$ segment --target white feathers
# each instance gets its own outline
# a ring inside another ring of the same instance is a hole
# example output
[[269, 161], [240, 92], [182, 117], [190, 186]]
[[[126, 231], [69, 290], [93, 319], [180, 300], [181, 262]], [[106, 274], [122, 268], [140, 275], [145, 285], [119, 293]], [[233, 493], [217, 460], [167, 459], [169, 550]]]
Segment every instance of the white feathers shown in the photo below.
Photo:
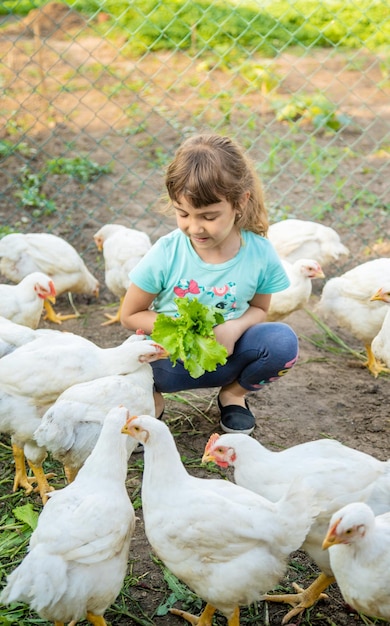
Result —
[[319, 223], [311, 221], [290, 218], [270, 225], [268, 232], [268, 236], [281, 258], [285, 259], [292, 263], [301, 258], [313, 258], [323, 267], [338, 261], [341, 258], [349, 254], [348, 248], [342, 243], [338, 234], [335, 230]]

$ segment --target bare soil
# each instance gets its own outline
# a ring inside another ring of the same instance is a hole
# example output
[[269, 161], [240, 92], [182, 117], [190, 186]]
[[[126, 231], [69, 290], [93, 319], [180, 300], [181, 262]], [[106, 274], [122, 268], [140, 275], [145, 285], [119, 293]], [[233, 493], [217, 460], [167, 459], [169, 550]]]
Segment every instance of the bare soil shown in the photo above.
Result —
[[[112, 312], [116, 300], [105, 286], [103, 261], [92, 245], [92, 236], [102, 223], [115, 221], [145, 230], [154, 240], [175, 225], [150, 211], [144, 212], [145, 205], [155, 204], [162, 189], [162, 178], [157, 176], [152, 182], [147, 161], [138, 163], [138, 173], [144, 169], [148, 183], [142, 191], [142, 198], [136, 199], [134, 171], [127, 174], [126, 185], [122, 183], [123, 171], [134, 150], [132, 142], [126, 142], [113, 128], [120, 126], [120, 100], [104, 100], [97, 80], [82, 103], [75, 92], [62, 93], [53, 109], [53, 126], [50, 131], [41, 120], [42, 99], [34, 92], [18, 92], [27, 118], [35, 119], [34, 142], [43, 142], [53, 158], [61, 152], [65, 141], [81, 141], [82, 152], [96, 154], [96, 159], [105, 154], [100, 140], [102, 135], [119, 157], [112, 177], [100, 177], [89, 195], [79, 186], [83, 207], [63, 201], [63, 212], [67, 219], [59, 223], [56, 216], [47, 216], [31, 224], [31, 230], [50, 230], [70, 241], [82, 253], [89, 268], [100, 280], [102, 287], [99, 303], [77, 295], [75, 301], [82, 317], [63, 323], [63, 330], [79, 333], [103, 347], [119, 345], [129, 333], [118, 325], [102, 326], [104, 312]], [[330, 437], [384, 460], [390, 457], [389, 421], [390, 391], [389, 376], [382, 376], [376, 379], [347, 353], [332, 352], [311, 342], [325, 337], [306, 311], [299, 311], [286, 318], [300, 338], [300, 358], [294, 369], [279, 381], [250, 396], [249, 400], [257, 419], [254, 435], [265, 445], [275, 450], [324, 437]], [[129, 573], [131, 584], [106, 615], [108, 622], [120, 626], [136, 623], [179, 626], [183, 621], [172, 615], [155, 616], [156, 610], [169, 596], [169, 590], [143, 531], [142, 510], [137, 509], [139, 519], [131, 550]], [[165, 419], [174, 432], [179, 450], [189, 460], [188, 471], [199, 476], [209, 475], [199, 462], [209, 435], [219, 429], [214, 389], [198, 393], [166, 398]], [[326, 55], [316, 51], [312, 57], [297, 59], [286, 54], [280, 58], [279, 64], [285, 75], [284, 86], [286, 93], [299, 89], [299, 85], [314, 69], [313, 88], [328, 88], [332, 74], [339, 73], [343, 91], [331, 94], [340, 98], [352, 110], [357, 100], [346, 87], [357, 83], [357, 72], [346, 71], [337, 54], [328, 61]], [[380, 90], [373, 92], [372, 85], [379, 80], [377, 64], [366, 64], [359, 97], [369, 97], [374, 119], [360, 121], [368, 126], [370, 132], [359, 137], [351, 132], [331, 140], [344, 146], [359, 141], [368, 146], [377, 137], [385, 136], [388, 123], [389, 103]], [[58, 37], [52, 40], [44, 61], [66, 49], [55, 70], [56, 81], [66, 69], [65, 59], [88, 63], [89, 54], [107, 66], [110, 62], [119, 64], [116, 47], [90, 33], [82, 40], [71, 41]], [[376, 223], [386, 240], [380, 244], [373, 234], [373, 222], [359, 224], [353, 231], [338, 218], [336, 208], [332, 218], [338, 224], [340, 234], [351, 250], [349, 267], [376, 255], [389, 256], [388, 239], [388, 217], [379, 214]], [[356, 626], [364, 622], [343, 603], [337, 585], [331, 585], [328, 599], [321, 601], [301, 618], [301, 624]], [[290, 590], [293, 580], [305, 588], [315, 577], [319, 570], [302, 552], [292, 555], [291, 564], [282, 585]], [[259, 603], [257, 607], [242, 610], [242, 623], [279, 625], [288, 608], [278, 605]], [[10, 30], [0, 45], [16, 80], [21, 81], [21, 68], [26, 61], [20, 41]], [[134, 74], [173, 73], [183, 70], [184, 56], [169, 63], [163, 54], [142, 61], [134, 70]], [[178, 133], [162, 128], [159, 116], [154, 112], [148, 119], [150, 137], [156, 134], [164, 145], [174, 148], [178, 141]], [[142, 474], [142, 456], [136, 455], [129, 467], [128, 487], [132, 498], [138, 497]], [[181, 120], [190, 114], [188, 107], [188, 93], [180, 92], [172, 104]], [[1, 223], [11, 223], [9, 216], [14, 214], [14, 205], [5, 198], [0, 205]], [[112, 181], [116, 179], [114, 204], [117, 210], [100, 205], [98, 199], [112, 195]], [[313, 309], [320, 293], [323, 281], [316, 281], [309, 309]], [[363, 348], [354, 339], [336, 328], [342, 338], [357, 351]], [[76, 98], [78, 107], [77, 128], [65, 111], [71, 111]], [[66, 296], [58, 299], [57, 310], [71, 312]], [[9, 162], [9, 177], [17, 175], [20, 164], [15, 160]], [[367, 173], [356, 171], [354, 184], [367, 183]], [[66, 192], [69, 199], [78, 189], [76, 183], [69, 181]], [[32, 37], [31, 23], [26, 21], [24, 37]], [[54, 76], [47, 72], [45, 89], [49, 90]], [[340, 272], [340, 268], [332, 267], [329, 274]], [[131, 209], [125, 209], [133, 192]], [[216, 617], [217, 624], [226, 623], [222, 617]], [[307, 193], [303, 185], [300, 200]], [[193, 107], [199, 106], [199, 100], [194, 99]], [[186, 107], [180, 108], [180, 98]], [[89, 131], [82, 134], [83, 126]]]

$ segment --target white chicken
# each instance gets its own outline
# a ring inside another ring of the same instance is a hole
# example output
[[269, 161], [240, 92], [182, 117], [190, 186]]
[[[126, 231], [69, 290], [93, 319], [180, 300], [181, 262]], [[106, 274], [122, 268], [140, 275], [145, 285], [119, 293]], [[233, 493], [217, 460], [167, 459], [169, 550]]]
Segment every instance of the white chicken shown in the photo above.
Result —
[[390, 578], [390, 512], [375, 516], [373, 510], [367, 505], [363, 503], [351, 503], [337, 511], [331, 518], [328, 531], [323, 543], [323, 549], [329, 549], [331, 565], [344, 600], [357, 611], [371, 617], [390, 620], [390, 600], [389, 596]]
[[105, 314], [108, 320], [101, 325], [108, 325], [116, 322], [120, 322], [120, 314], [123, 301], [125, 294], [130, 283], [128, 275], [130, 271], [146, 253], [151, 248], [152, 244], [149, 237], [145, 232], [129, 228], [119, 224], [106, 224], [95, 233], [94, 238], [95, 243], [99, 251], [102, 251], [105, 263], [105, 281], [108, 288], [120, 301], [119, 308], [115, 315]]
[[282, 624], [289, 622], [291, 618], [313, 605], [328, 585], [334, 582], [334, 575], [330, 566], [328, 553], [323, 551], [322, 542], [331, 516], [340, 506], [357, 500], [367, 502], [378, 514], [390, 509], [390, 461], [383, 462], [367, 454], [344, 445], [335, 440], [323, 439], [299, 444], [277, 452], [270, 451], [258, 441], [248, 435], [236, 434], [213, 434], [205, 447], [203, 462], [213, 462], [224, 468], [233, 466], [235, 482], [273, 501], [277, 500], [285, 494], [291, 485], [304, 479], [313, 491], [313, 501], [321, 511], [315, 519], [311, 528], [301, 547], [306, 551], [317, 564], [321, 571], [319, 577], [305, 591], [294, 585], [300, 593], [264, 596], [268, 600], [288, 603], [295, 607], [283, 618]]
[[112, 408], [105, 420], [97, 444], [73, 483], [58, 491], [54, 492], [40, 514], [37, 527], [31, 536], [28, 553], [21, 563], [7, 578], [7, 583], [0, 596], [0, 601], [7, 604], [17, 601], [26, 603], [44, 619], [61, 626], [70, 621], [73, 626], [80, 620], [86, 619], [95, 626], [105, 626], [104, 613], [120, 592], [126, 572], [130, 545], [135, 526], [135, 514], [125, 486], [127, 471], [127, 453], [126, 437], [120, 433], [127, 414], [125, 407]]
[[267, 321], [276, 321], [281, 320], [293, 312], [306, 306], [312, 293], [312, 280], [318, 278], [324, 278], [325, 276], [319, 263], [312, 259], [303, 259], [303, 258], [291, 263], [282, 259], [282, 263], [290, 281], [290, 286], [282, 291], [272, 294], [271, 302], [267, 315]]
[[304, 257], [316, 259], [319, 264], [324, 267], [344, 256], [348, 256], [349, 252], [348, 248], [342, 244], [338, 233], [332, 228], [316, 222], [290, 218], [270, 225], [268, 231], [268, 237], [276, 249], [280, 257], [292, 262]]
[[[13, 492], [22, 487], [28, 495], [33, 491], [34, 483], [37, 483], [37, 489], [44, 504], [47, 500], [47, 493], [52, 490], [48, 482], [49, 475], [45, 475], [42, 465], [47, 455], [46, 449], [38, 445], [34, 438], [34, 433], [40, 422], [41, 413], [32, 400], [27, 397], [9, 395], [0, 390], [0, 432], [11, 436], [12, 450], [15, 468], [14, 473]], [[33, 473], [32, 477], [27, 476], [25, 459]]]
[[378, 363], [372, 351], [371, 343], [381, 328], [388, 309], [387, 303], [381, 302], [369, 302], [375, 285], [383, 285], [388, 281], [390, 274], [390, 258], [380, 258], [358, 265], [340, 276], [332, 278], [325, 283], [320, 300], [316, 309], [319, 315], [330, 320], [331, 325], [336, 325], [347, 330], [350, 334], [364, 344], [367, 355], [366, 365], [372, 374], [377, 377], [383, 369], [382, 364]]
[[[381, 327], [378, 333], [374, 338], [371, 345], [372, 351], [376, 361], [384, 363], [381, 371], [390, 372], [390, 306], [389, 306], [385, 317]], [[381, 301], [390, 305], [390, 284], [380, 289], [371, 297], [371, 301]]]
[[137, 369], [128, 374], [108, 376], [71, 386], [65, 390], [44, 414], [36, 431], [34, 437], [39, 446], [46, 448], [55, 459], [63, 463], [68, 481], [72, 481], [94, 446], [101, 429], [103, 421], [109, 409], [117, 403], [127, 406], [140, 413], [155, 414], [153, 391], [154, 380], [151, 362], [168, 356], [159, 345], [150, 340], [144, 340], [142, 344], [142, 352]]
[[[98, 296], [99, 292], [99, 282], [90, 272], [76, 249], [62, 238], [48, 233], [13, 233], [0, 238], [0, 272], [13, 282], [18, 283], [28, 274], [38, 271], [45, 273], [53, 280], [57, 296], [65, 292]], [[60, 323], [65, 320], [77, 317], [78, 313], [67, 315], [56, 314], [50, 303], [46, 300], [44, 304], [46, 311], [46, 319], [56, 323]]]
[[49, 328], [39, 328], [35, 329], [19, 324], [0, 316], [0, 357], [4, 356], [17, 348], [38, 338], [46, 336], [47, 340], [58, 340], [65, 335], [62, 331]]
[[[20, 347], [16, 350], [0, 359], [0, 390], [12, 395], [20, 395], [29, 397], [41, 406], [52, 404], [64, 390], [72, 385], [105, 376], [130, 373], [136, 370], [142, 360], [144, 351], [144, 341], [134, 341], [136, 335], [132, 335], [121, 344], [115, 347], [101, 348], [93, 342], [72, 333], [60, 333], [55, 337], [44, 335]], [[160, 346], [161, 353], [166, 355], [166, 351]]]
[[0, 284], [0, 315], [16, 323], [35, 329], [38, 327], [41, 317], [45, 301], [50, 301], [55, 302], [56, 291], [52, 278], [41, 272], [32, 272], [24, 277], [17, 285]]
[[182, 462], [173, 437], [166, 424], [149, 416], [130, 417], [122, 430], [144, 445], [144, 468], [141, 495], [146, 537], [165, 566], [207, 603], [200, 619], [177, 609], [170, 611], [195, 624], [211, 625], [212, 616], [217, 609], [224, 614], [230, 626], [239, 626], [239, 605], [247, 605], [259, 599], [262, 593], [274, 587], [281, 579], [287, 566], [288, 555], [302, 543], [310, 526], [314, 512], [310, 499], [310, 493], [301, 485], [295, 485], [285, 497], [274, 503], [226, 480], [197, 478], [188, 474]]
[[36, 333], [37, 331], [29, 327], [12, 321], [4, 317], [0, 316], [0, 357], [1, 357], [11, 352], [18, 347], [33, 340], [37, 337]]

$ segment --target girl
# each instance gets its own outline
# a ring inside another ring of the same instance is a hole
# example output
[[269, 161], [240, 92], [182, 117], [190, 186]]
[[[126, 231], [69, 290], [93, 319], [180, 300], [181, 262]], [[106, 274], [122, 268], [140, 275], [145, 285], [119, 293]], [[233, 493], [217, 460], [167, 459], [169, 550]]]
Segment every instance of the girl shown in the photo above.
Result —
[[168, 359], [152, 363], [155, 383], [156, 415], [162, 415], [164, 404], [162, 393], [197, 388], [220, 387], [217, 403], [220, 411], [220, 427], [226, 432], [251, 434], [256, 424], [245, 397], [248, 391], [257, 391], [265, 384], [277, 380], [296, 362], [298, 351], [297, 337], [290, 327], [282, 323], [266, 323], [272, 293], [289, 287], [289, 281], [274, 248], [266, 237], [268, 221], [260, 182], [252, 165], [237, 144], [228, 137], [201, 134], [186, 140], [178, 150], [167, 170], [165, 183], [176, 218], [178, 228], [160, 239], [129, 274], [131, 282], [125, 297], [121, 313], [122, 326], [134, 331], [140, 327], [150, 335], [158, 312], [173, 316], [178, 313], [174, 301], [176, 297], [196, 298], [205, 305], [217, 307], [226, 321], [214, 328], [215, 337], [228, 351], [227, 363], [194, 379], [179, 361], [174, 366]]

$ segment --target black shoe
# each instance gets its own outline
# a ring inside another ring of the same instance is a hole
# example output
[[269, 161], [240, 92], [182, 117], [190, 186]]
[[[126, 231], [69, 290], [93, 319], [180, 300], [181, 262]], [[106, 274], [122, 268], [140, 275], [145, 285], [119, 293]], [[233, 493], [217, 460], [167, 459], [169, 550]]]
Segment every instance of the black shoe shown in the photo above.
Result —
[[251, 434], [255, 427], [255, 418], [249, 409], [248, 403], [245, 398], [246, 408], [236, 405], [232, 405], [222, 406], [218, 396], [217, 401], [221, 416], [220, 425], [222, 430], [227, 433], [234, 433]]

